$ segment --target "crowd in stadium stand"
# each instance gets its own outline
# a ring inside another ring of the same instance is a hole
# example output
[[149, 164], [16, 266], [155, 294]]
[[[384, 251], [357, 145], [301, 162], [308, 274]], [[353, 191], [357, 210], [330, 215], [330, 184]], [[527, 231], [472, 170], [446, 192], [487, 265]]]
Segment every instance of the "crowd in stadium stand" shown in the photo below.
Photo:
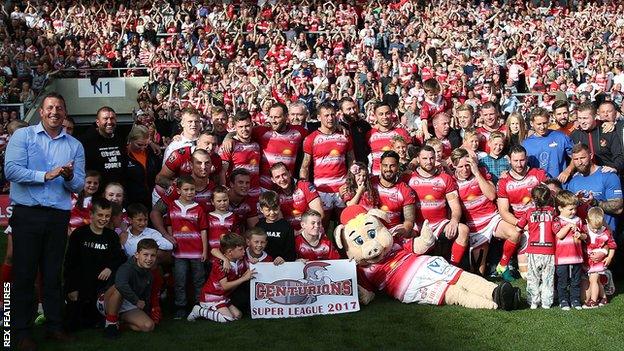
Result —
[[[19, 103], [42, 109], [60, 98], [50, 95], [35, 107], [36, 96], [50, 78], [150, 76], [139, 92], [130, 135], [119, 135], [115, 109], [100, 107], [94, 125], [79, 138], [86, 155], [85, 188], [73, 196], [70, 226], [69, 250], [64, 273], [71, 328], [98, 324], [97, 295], [106, 290], [105, 300], [133, 296], [126, 308], [138, 307], [146, 314], [125, 319], [136, 330], [151, 331], [162, 318], [159, 299], [169, 286], [176, 318], [230, 321], [245, 313], [244, 282], [252, 278], [245, 263], [269, 258], [275, 262], [340, 257], [329, 237], [343, 207], [356, 204], [388, 212], [388, 227], [399, 241], [418, 235], [425, 217], [441, 242], [436, 251], [454, 264], [496, 279], [527, 278], [527, 302], [531, 307], [592, 308], [605, 305], [613, 288], [610, 270], [621, 236], [618, 221], [623, 208], [620, 180], [624, 170], [624, 122], [621, 112], [624, 90], [624, 6], [620, 1], [462, 1], [458, 0], [424, 1], [113, 1], [18, 1], [13, 8], [3, 8], [1, 38], [0, 103]], [[123, 263], [126, 254], [143, 268], [138, 252], [151, 251], [152, 243], [137, 244], [141, 235], [157, 240], [159, 268], [151, 270], [154, 282], [140, 293], [114, 287], [115, 279], [136, 279]], [[106, 240], [121, 241], [124, 252], [107, 252], [89, 264], [82, 262], [96, 244], [79, 246], [94, 232], [102, 232], [95, 215], [113, 211]], [[3, 151], [17, 127], [16, 114], [6, 111], [0, 117], [0, 147]], [[193, 203], [200, 203], [191, 240], [183, 218]], [[107, 336], [116, 336], [117, 311], [105, 310]], [[10, 280], [10, 251], [2, 269], [4, 282]], [[254, 251], [253, 238], [265, 243], [267, 256]], [[236, 249], [250, 246], [240, 258]]]

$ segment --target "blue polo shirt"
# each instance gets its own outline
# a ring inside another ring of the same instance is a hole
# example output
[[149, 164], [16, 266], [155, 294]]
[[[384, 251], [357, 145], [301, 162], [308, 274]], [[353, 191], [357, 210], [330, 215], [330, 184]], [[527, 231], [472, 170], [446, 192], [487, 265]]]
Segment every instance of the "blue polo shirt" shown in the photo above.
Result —
[[569, 165], [567, 159], [571, 154], [573, 144], [572, 140], [562, 132], [558, 131], [550, 131], [544, 136], [539, 136], [534, 134], [525, 139], [522, 144], [527, 151], [528, 160], [530, 167], [539, 168], [545, 170], [550, 177], [555, 178]]
[[[563, 186], [564, 188], [576, 194], [577, 192], [582, 190], [588, 192], [592, 192], [595, 199], [599, 201], [604, 201], [618, 199], [622, 199], [622, 193], [620, 181], [616, 173], [609, 172], [605, 173], [602, 171], [602, 167], [598, 166], [594, 172], [586, 176], [579, 173], [574, 174], [569, 182]], [[615, 231], [617, 222], [615, 217], [609, 214], [605, 214], [605, 220], [612, 231]]]

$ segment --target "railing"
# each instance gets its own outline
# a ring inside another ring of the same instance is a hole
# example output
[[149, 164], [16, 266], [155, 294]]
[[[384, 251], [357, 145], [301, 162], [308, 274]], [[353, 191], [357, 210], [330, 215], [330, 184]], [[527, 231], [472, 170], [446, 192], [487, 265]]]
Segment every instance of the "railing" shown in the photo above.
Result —
[[139, 67], [108, 68], [68, 68], [59, 70], [55, 75], [55, 77], [60, 78], [88, 78], [97, 76], [98, 77], [124, 77], [123, 72], [132, 71], [136, 71], [134, 76], [148, 76], [150, 67], [141, 66]]

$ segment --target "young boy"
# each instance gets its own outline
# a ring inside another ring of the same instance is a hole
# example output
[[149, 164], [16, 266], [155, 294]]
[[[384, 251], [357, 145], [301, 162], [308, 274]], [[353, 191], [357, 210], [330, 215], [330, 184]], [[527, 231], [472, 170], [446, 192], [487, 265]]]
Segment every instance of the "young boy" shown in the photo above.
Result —
[[120, 249], [119, 237], [111, 230], [106, 227], [111, 217], [111, 203], [105, 199], [95, 199], [92, 204], [90, 224], [77, 228], [70, 237], [65, 260], [64, 274], [68, 305], [68, 324], [71, 329], [77, 329], [84, 326], [95, 326], [99, 319], [95, 303], [99, 293], [110, 286], [114, 277], [114, 273], [121, 264], [125, 261], [125, 257]]
[[435, 153], [435, 166], [441, 169], [439, 170], [446, 173], [452, 175], [453, 173], [452, 169], [451, 169], [447, 158], [444, 158], [444, 146], [442, 142], [438, 139], [434, 137], [432, 137], [425, 142], [425, 145], [430, 146], [434, 149]]
[[536, 309], [541, 302], [542, 308], [549, 309], [553, 303], [555, 264], [554, 266], [555, 244], [555, 237], [552, 226], [555, 215], [555, 211], [551, 204], [552, 200], [550, 189], [544, 185], [538, 185], [532, 189], [531, 194], [533, 205], [517, 223], [517, 227], [521, 229], [528, 229], [528, 242], [526, 251], [528, 258], [527, 287], [527, 300], [530, 304], [530, 309]]
[[[557, 280], [557, 291], [559, 303], [562, 310], [570, 310], [570, 306], [576, 309], [582, 309], [580, 291], [581, 275], [583, 259], [583, 251], [582, 242], [586, 239], [587, 235], [583, 232], [583, 221], [576, 215], [576, 211], [578, 204], [578, 199], [571, 191], [563, 190], [556, 195], [556, 202], [559, 213], [553, 224], [553, 230], [556, 234], [557, 240], [555, 246], [555, 261]], [[567, 290], [569, 285], [569, 295]]]
[[432, 126], [432, 120], [433, 116], [439, 113], [451, 110], [453, 105], [451, 98], [450, 91], [446, 95], [441, 95], [441, 86], [435, 78], [431, 78], [424, 81], [423, 86], [425, 93], [425, 99], [422, 104], [422, 107], [420, 112], [421, 126], [423, 132], [424, 140], [428, 140], [431, 136], [430, 129]]
[[[131, 257], [136, 253], [138, 243], [143, 239], [149, 238], [155, 240], [159, 248], [157, 257], [159, 264], [167, 263], [167, 265], [171, 265], [171, 253], [175, 239], [171, 237], [166, 238], [160, 233], [154, 229], [147, 227], [149, 211], [142, 203], [129, 204], [126, 212], [130, 223], [128, 229], [120, 234], [120, 242], [125, 252], [126, 256]], [[163, 285], [163, 278], [159, 268], [156, 264], [152, 272], [153, 280], [150, 305], [152, 307], [150, 316], [157, 325], [160, 321], [161, 317], [160, 300], [160, 292]]]
[[192, 280], [195, 292], [193, 296], [198, 299], [205, 278], [204, 263], [208, 256], [208, 237], [207, 230], [208, 224], [205, 207], [194, 201], [195, 192], [195, 186], [193, 178], [189, 176], [180, 176], [175, 183], [180, 196], [177, 200], [164, 202], [161, 198], [154, 207], [154, 211], [164, 214], [168, 214], [170, 224], [167, 229], [169, 233], [161, 233], [165, 235], [172, 235], [177, 244], [174, 251], [175, 304], [176, 308], [174, 319], [181, 319], [186, 316], [187, 296], [186, 292], [187, 272], [190, 266]]
[[255, 270], [250, 269], [247, 265], [245, 259], [245, 240], [239, 235], [231, 232], [224, 235], [220, 240], [220, 245], [221, 251], [231, 266], [228, 272], [224, 272], [221, 267], [219, 258], [213, 258], [209, 277], [202, 289], [199, 304], [194, 306], [191, 313], [188, 315], [187, 320], [194, 321], [198, 318], [202, 318], [215, 321], [222, 323], [240, 319], [242, 315], [239, 309], [230, 303], [229, 296], [233, 290], [245, 282], [249, 281], [255, 275]]
[[265, 251], [268, 241], [268, 237], [266, 233], [263, 229], [258, 227], [255, 227], [250, 229], [245, 233], [247, 246], [245, 258], [248, 264], [255, 264], [259, 262], [272, 262], [276, 265], [279, 265], [285, 262], [282, 257], [278, 257], [274, 259], [269, 255]]
[[259, 199], [259, 206], [264, 217], [258, 222], [257, 227], [261, 228], [267, 233], [268, 241], [266, 248], [266, 252], [273, 257], [282, 259], [288, 262], [292, 262], [296, 258], [294, 241], [294, 230], [287, 220], [283, 219], [279, 204], [279, 197], [273, 190], [262, 193]]
[[226, 187], [218, 185], [213, 191], [212, 196], [212, 203], [214, 207], [214, 211], [210, 212], [207, 217], [208, 225], [208, 238], [211, 255], [221, 260], [222, 262], [220, 266], [227, 272], [229, 269], [230, 265], [227, 259], [222, 253], [220, 249], [220, 240], [223, 235], [228, 232], [238, 232], [238, 223], [236, 215], [233, 212], [229, 211], [229, 199]]
[[120, 266], [115, 276], [115, 282], [97, 301], [98, 310], [105, 315], [105, 323], [104, 336], [108, 338], [119, 338], [119, 319], [125, 322], [133, 330], [147, 332], [154, 330], [155, 323], [145, 311], [149, 311], [149, 305], [152, 280], [151, 269], [155, 266], [158, 249], [158, 245], [154, 239], [146, 238], [138, 242], [136, 253]]
[[302, 216], [301, 225], [302, 229], [301, 234], [295, 237], [295, 249], [297, 256], [297, 260], [305, 262], [311, 260], [331, 260], [340, 258], [339, 254], [328, 237], [323, 233], [320, 213], [314, 210], [307, 210]]
[[511, 167], [510, 164], [509, 157], [503, 154], [505, 147], [505, 135], [501, 132], [495, 131], [490, 134], [490, 137], [488, 143], [490, 153], [479, 160], [479, 166], [485, 168], [492, 176], [495, 186], [502, 174], [509, 171]]

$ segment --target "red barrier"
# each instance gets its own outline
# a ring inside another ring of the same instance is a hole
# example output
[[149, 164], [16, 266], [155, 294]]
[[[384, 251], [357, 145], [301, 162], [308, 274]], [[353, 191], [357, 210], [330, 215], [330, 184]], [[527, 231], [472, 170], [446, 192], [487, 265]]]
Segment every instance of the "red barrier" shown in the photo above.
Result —
[[10, 206], [10, 200], [9, 195], [5, 194], [1, 194], [3, 195], [0, 195], [0, 226], [4, 227], [8, 226], [8, 220], [12, 213], [12, 206]]

